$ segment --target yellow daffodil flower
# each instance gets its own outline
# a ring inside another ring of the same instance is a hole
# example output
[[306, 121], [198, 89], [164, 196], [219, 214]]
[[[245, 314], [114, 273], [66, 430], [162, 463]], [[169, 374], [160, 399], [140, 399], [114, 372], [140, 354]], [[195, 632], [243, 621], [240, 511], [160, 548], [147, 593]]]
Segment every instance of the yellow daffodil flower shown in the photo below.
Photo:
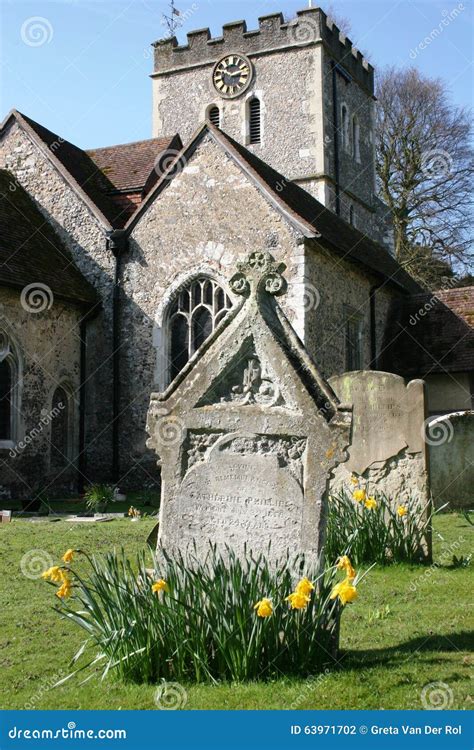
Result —
[[63, 582], [65, 578], [65, 571], [59, 566], [53, 566], [47, 570], [42, 573], [41, 577], [45, 580], [49, 580], [55, 583]]
[[290, 604], [292, 609], [305, 609], [310, 600], [309, 596], [299, 592], [295, 591], [287, 597], [286, 597], [285, 601], [288, 601]]
[[312, 590], [314, 590], [314, 586], [308, 578], [304, 577], [297, 584], [295, 589], [296, 593], [301, 594], [304, 596], [309, 596]]
[[67, 564], [73, 561], [74, 554], [74, 550], [72, 549], [68, 549], [65, 553], [62, 558], [63, 562]]
[[353, 497], [356, 502], [361, 502], [365, 501], [367, 497], [365, 489], [358, 489], [353, 492]]
[[365, 508], [371, 510], [376, 508], [377, 507], [377, 503], [374, 497], [368, 497], [365, 501], [364, 506], [365, 504]]
[[397, 513], [399, 517], [404, 517], [408, 512], [406, 507], [405, 506], [399, 505], [397, 509]]
[[70, 581], [66, 579], [56, 593], [56, 597], [57, 596], [62, 599], [70, 596], [72, 591], [72, 586]]
[[356, 485], [358, 484], [359, 480], [355, 475], [351, 475], [350, 480], [351, 484]]
[[254, 605], [254, 609], [256, 609], [257, 616], [264, 618], [271, 616], [273, 612], [272, 602], [267, 598], [264, 598], [258, 602]]
[[358, 594], [356, 588], [352, 583], [353, 578], [346, 578], [345, 580], [335, 585], [330, 595], [330, 599], [335, 599], [337, 596], [344, 606], [348, 603], [352, 602], [356, 599]]
[[169, 591], [169, 589], [168, 585], [164, 579], [160, 579], [153, 583], [151, 588], [153, 593], [158, 593], [162, 591]]
[[340, 557], [337, 563], [337, 568], [340, 570], [344, 570], [346, 574], [347, 578], [352, 579], [356, 577], [356, 572], [353, 567], [348, 556], [344, 555], [344, 556]]

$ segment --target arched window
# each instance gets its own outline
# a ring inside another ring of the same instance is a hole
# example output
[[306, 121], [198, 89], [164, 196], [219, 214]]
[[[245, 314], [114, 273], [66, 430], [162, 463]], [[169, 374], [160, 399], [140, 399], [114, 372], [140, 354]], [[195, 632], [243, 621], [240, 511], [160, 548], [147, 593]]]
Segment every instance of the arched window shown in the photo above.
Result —
[[249, 143], [252, 144], [257, 144], [261, 143], [261, 108], [260, 101], [257, 97], [253, 97], [249, 102], [248, 107], [248, 121]]
[[358, 120], [355, 115], [352, 120], [352, 152], [355, 160], [359, 162], [360, 160], [360, 129]]
[[232, 305], [231, 300], [219, 284], [211, 278], [205, 276], [201, 276], [188, 283], [179, 290], [170, 304], [168, 314], [169, 358], [169, 382], [171, 382], [184, 367], [190, 358], [200, 347], [227, 313]]
[[208, 110], [207, 116], [210, 122], [215, 126], [219, 128], [220, 126], [220, 111], [218, 105], [211, 105]]
[[343, 147], [345, 151], [349, 151], [350, 142], [349, 131], [349, 118], [347, 106], [344, 103], [341, 108], [341, 127], [342, 139]]
[[72, 419], [71, 396], [66, 387], [60, 385], [55, 390], [52, 397], [50, 418], [51, 420], [51, 469], [58, 470], [67, 466], [70, 460], [72, 447]]
[[7, 447], [17, 439], [17, 429], [19, 413], [19, 362], [17, 353], [10, 338], [4, 331], [0, 330], [0, 447]]

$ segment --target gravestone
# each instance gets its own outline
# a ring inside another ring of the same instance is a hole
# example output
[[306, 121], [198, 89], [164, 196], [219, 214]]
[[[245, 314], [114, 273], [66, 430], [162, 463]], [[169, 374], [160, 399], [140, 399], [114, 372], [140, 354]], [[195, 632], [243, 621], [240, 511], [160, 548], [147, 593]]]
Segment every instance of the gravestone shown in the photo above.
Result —
[[264, 551], [273, 560], [287, 554], [320, 553], [324, 533], [325, 503], [330, 473], [337, 463], [346, 459], [345, 449], [349, 441], [351, 417], [350, 410], [340, 405], [332, 390], [320, 375], [275, 299], [285, 291], [282, 264], [277, 264], [268, 253], [252, 253], [230, 280], [230, 288], [240, 299], [165, 392], [152, 394], [147, 422], [148, 444], [159, 455], [162, 471], [162, 488], [158, 548], [185, 552], [195, 545], [199, 556], [206, 556], [211, 541], [223, 549], [226, 544], [241, 554], [245, 547], [256, 553]]
[[431, 487], [434, 503], [437, 508], [449, 502], [449, 508], [474, 508], [474, 411], [465, 411], [446, 414], [429, 421], [427, 432], [427, 441], [429, 446]]
[[[331, 378], [329, 382], [339, 398], [353, 407], [353, 419], [351, 441], [348, 461], [336, 468], [331, 484], [331, 490], [336, 492], [342, 488], [352, 491], [350, 480], [352, 474], [360, 478], [361, 486], [367, 486], [369, 493], [385, 493], [396, 505], [410, 502], [429, 510], [429, 477], [426, 438], [425, 434], [426, 418], [424, 380], [413, 380], [406, 385], [402, 377], [390, 373], [375, 371], [355, 371]], [[431, 540], [427, 539], [425, 552], [429, 557]]]

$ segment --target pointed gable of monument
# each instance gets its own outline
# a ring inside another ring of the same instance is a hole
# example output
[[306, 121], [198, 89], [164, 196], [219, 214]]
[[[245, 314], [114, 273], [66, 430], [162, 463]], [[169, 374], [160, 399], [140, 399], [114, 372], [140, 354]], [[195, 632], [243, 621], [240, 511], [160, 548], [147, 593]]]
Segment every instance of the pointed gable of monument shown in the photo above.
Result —
[[164, 393], [152, 395], [148, 417], [149, 447], [154, 448], [161, 460], [163, 488], [158, 545], [169, 550], [195, 545], [204, 555], [210, 543], [229, 544], [239, 552], [245, 547], [259, 551], [271, 545], [271, 555], [277, 557], [288, 552], [320, 552], [324, 529], [324, 503], [330, 471], [344, 459], [350, 433], [351, 413], [339, 404], [331, 388], [320, 375], [275, 299], [285, 292], [284, 265], [275, 262], [269, 253], [253, 252], [246, 261], [238, 264], [238, 271], [230, 280], [230, 286], [243, 300], [228, 315]]

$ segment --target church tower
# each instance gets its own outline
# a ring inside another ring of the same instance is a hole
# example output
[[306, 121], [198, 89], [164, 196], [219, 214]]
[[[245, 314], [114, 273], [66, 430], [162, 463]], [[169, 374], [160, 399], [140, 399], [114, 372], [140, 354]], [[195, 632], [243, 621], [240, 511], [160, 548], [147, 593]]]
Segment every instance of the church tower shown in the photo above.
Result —
[[222, 36], [211, 39], [209, 28], [188, 32], [186, 45], [179, 46], [175, 37], [155, 42], [153, 82], [153, 137], [159, 137], [178, 131], [185, 143], [202, 121], [208, 119], [286, 177], [296, 182], [329, 208], [376, 240], [386, 241], [386, 229], [380, 216], [382, 205], [375, 195], [374, 128], [374, 69], [329, 20], [319, 7], [299, 11], [295, 19], [286, 24], [281, 13], [260, 17], [258, 30], [248, 31], [244, 20], [224, 24]]

